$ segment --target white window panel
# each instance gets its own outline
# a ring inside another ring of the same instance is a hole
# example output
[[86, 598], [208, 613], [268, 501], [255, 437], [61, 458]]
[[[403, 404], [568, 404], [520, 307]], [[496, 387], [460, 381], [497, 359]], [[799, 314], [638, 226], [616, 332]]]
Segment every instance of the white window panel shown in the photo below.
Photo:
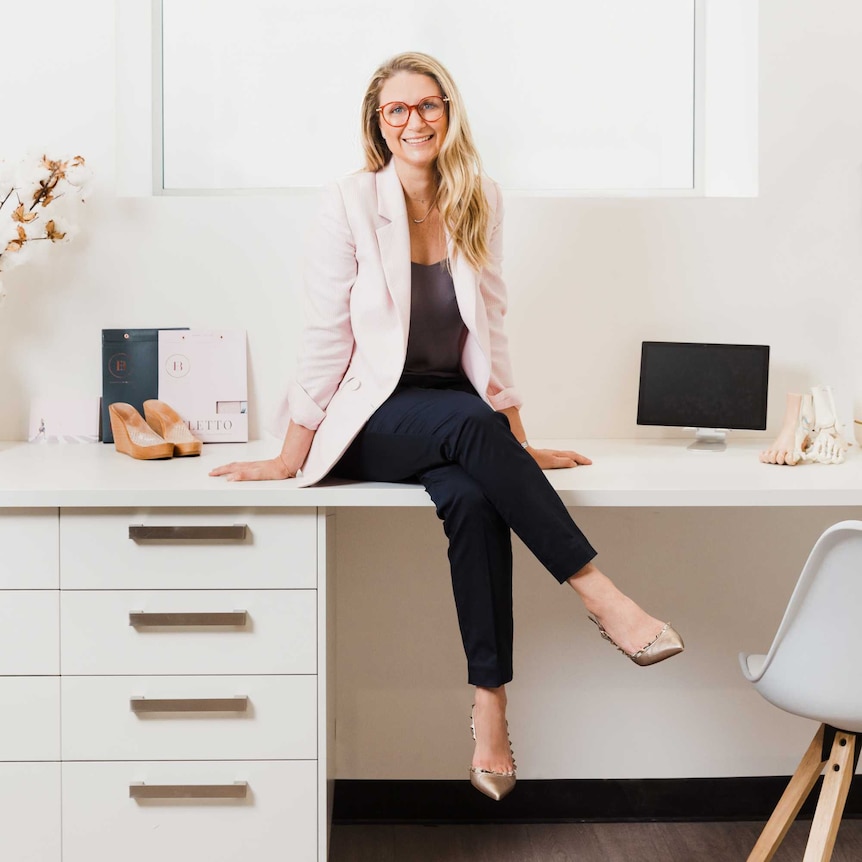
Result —
[[531, 191], [650, 190], [693, 190], [695, 169], [695, 0], [568, 0], [535, 0], [528, 4], [504, 0], [439, 0], [435, 4], [373, 0], [319, 0], [303, 4], [281, 0], [161, 0], [164, 190], [210, 190], [314, 187], [363, 166], [359, 132], [361, 98], [370, 75], [382, 59], [405, 49], [430, 52], [449, 68], [463, 92], [474, 134], [488, 173], [508, 188]]
[[[478, 144], [489, 173], [506, 187], [534, 190], [692, 188], [694, 171], [694, 3], [690, 0], [614, 0], [604, 3], [581, 0], [564, 4], [541, 0], [531, 3], [499, 3], [493, 11], [487, 3], [463, 4], [472, 16], [451, 51], [458, 59], [458, 70]], [[493, 38], [471, 49], [476, 35], [493, 16], [496, 25]], [[459, 0], [446, 0], [454, 13]]]

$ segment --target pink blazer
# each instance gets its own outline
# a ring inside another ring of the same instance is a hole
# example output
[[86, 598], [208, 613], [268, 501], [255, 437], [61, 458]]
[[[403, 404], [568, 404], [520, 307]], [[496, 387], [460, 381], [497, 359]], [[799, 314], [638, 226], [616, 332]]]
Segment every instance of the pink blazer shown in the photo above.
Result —
[[[278, 411], [275, 431], [283, 435], [289, 419], [317, 431], [298, 482], [307, 487], [326, 476], [376, 409], [393, 392], [401, 375], [406, 355], [411, 299], [410, 239], [403, 191], [392, 162], [380, 171], [353, 174], [328, 187], [306, 249], [305, 322], [296, 374]], [[514, 386], [503, 323], [506, 307], [506, 289], [500, 274], [502, 203], [499, 186], [487, 179], [483, 186], [491, 207], [490, 232], [491, 264], [478, 274], [448, 243], [457, 303], [468, 332], [462, 354], [462, 368], [478, 393], [496, 410], [522, 405]]]

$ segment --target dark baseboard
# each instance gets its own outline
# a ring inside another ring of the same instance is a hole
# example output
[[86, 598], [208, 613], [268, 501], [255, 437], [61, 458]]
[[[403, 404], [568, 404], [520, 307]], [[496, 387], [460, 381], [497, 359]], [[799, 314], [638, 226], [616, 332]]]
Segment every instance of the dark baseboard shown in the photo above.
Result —
[[[766, 820], [786, 787], [789, 777], [768, 777], [666, 779], [520, 780], [510, 796], [498, 803], [481, 795], [465, 780], [336, 780], [333, 819], [336, 824], [393, 824], [516, 823], [665, 821]], [[844, 816], [850, 818], [862, 816], [862, 783], [858, 782], [850, 790]], [[817, 784], [800, 812], [800, 818], [811, 818], [822, 779]]]

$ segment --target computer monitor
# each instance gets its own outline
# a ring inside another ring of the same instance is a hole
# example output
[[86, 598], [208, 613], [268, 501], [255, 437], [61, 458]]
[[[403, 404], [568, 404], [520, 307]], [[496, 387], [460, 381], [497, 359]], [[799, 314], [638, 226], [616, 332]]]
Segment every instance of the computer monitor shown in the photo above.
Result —
[[769, 345], [755, 345], [644, 341], [642, 345], [637, 420], [638, 425], [682, 427], [694, 429], [699, 440], [689, 448], [723, 449], [726, 430], [762, 430], [766, 428], [769, 358]]

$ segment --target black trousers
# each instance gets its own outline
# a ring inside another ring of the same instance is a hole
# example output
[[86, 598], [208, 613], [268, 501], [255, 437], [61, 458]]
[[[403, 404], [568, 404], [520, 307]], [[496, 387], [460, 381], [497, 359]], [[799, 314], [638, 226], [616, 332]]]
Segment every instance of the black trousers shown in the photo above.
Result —
[[468, 664], [468, 683], [494, 688], [513, 679], [512, 549], [510, 529], [514, 531], [536, 557], [561, 584], [597, 555], [534, 460], [515, 439], [505, 416], [493, 410], [464, 379], [416, 378], [399, 386], [374, 414], [330, 473], [340, 477], [373, 481], [422, 482], [432, 499], [449, 541], [448, 555], [460, 630]]

